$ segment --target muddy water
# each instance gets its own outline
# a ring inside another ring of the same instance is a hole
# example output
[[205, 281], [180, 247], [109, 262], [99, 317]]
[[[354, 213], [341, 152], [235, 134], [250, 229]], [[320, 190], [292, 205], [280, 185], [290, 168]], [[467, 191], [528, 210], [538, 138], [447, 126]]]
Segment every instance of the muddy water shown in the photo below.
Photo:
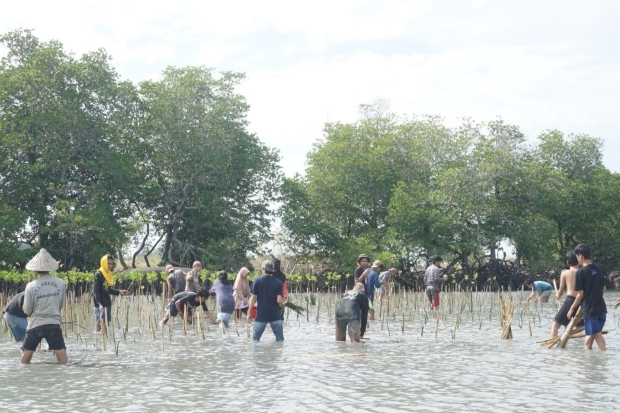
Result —
[[[336, 343], [333, 339], [334, 324], [328, 318], [329, 297], [323, 295], [317, 323], [316, 306], [309, 305], [311, 315], [298, 318], [291, 312], [285, 325], [285, 343], [276, 343], [270, 330], [266, 330], [261, 342], [255, 343], [248, 338], [245, 322], [222, 333], [203, 322], [204, 334], [194, 324], [186, 330], [177, 318], [169, 329], [151, 331], [147, 317], [156, 320], [163, 310], [161, 300], [149, 303], [144, 299], [121, 299], [115, 302], [119, 322], [114, 328], [115, 347], [110, 333], [103, 351], [100, 334], [93, 333], [92, 311], [87, 304], [74, 306], [73, 316], [83, 328], [68, 329], [66, 338], [70, 363], [64, 367], [54, 364], [54, 355], [45, 351], [35, 354], [32, 365], [20, 366], [18, 345], [12, 342], [4, 324], [0, 324], [0, 412], [184, 412], [201, 410], [223, 412], [249, 411], [292, 412], [315, 411], [422, 412], [573, 411], [616, 411], [619, 402], [620, 364], [620, 335], [614, 330], [607, 335], [608, 352], [583, 351], [583, 339], [571, 340], [567, 349], [544, 350], [535, 342], [547, 337], [556, 305], [551, 303], [540, 306], [517, 304], [513, 322], [513, 340], [500, 340], [497, 294], [478, 293], [472, 297], [462, 294], [444, 295], [439, 319], [425, 317], [422, 294], [392, 296], [390, 315], [372, 323], [366, 335], [370, 339], [364, 344]], [[617, 293], [606, 294], [609, 312], [606, 328], [615, 330], [620, 322], [620, 310], [613, 309]], [[386, 302], [376, 310], [383, 316], [386, 312]]]

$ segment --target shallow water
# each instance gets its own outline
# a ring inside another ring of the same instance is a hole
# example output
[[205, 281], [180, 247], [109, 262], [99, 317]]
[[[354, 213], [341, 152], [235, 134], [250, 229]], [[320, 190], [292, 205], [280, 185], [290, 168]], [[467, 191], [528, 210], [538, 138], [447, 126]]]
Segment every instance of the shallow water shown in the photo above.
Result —
[[[270, 330], [266, 330], [261, 342], [255, 344], [247, 337], [244, 321], [237, 332], [234, 325], [223, 335], [213, 326], [202, 336], [195, 327], [184, 334], [183, 324], [177, 318], [171, 326], [171, 338], [157, 327], [154, 340], [145, 316], [130, 312], [129, 330], [125, 341], [123, 334], [125, 315], [119, 314], [120, 326], [113, 331], [119, 342], [117, 355], [110, 335], [104, 352], [101, 347], [101, 334], [94, 334], [92, 315], [88, 313], [82, 336], [70, 331], [66, 340], [70, 362], [67, 366], [56, 365], [53, 355], [46, 351], [35, 354], [32, 365], [18, 365], [19, 349], [0, 323], [0, 412], [61, 412], [184, 412], [198, 410], [225, 412], [248, 411], [292, 412], [303, 411], [433, 412], [562, 411], [616, 411], [618, 406], [617, 385], [620, 381], [620, 340], [618, 329], [606, 335], [608, 351], [583, 351], [583, 339], [571, 340], [567, 349], [544, 350], [535, 342], [547, 337], [556, 307], [553, 302], [536, 307], [530, 304], [532, 337], [529, 333], [526, 305], [518, 304], [512, 321], [514, 340], [501, 340], [496, 294], [477, 293], [469, 304], [465, 294], [455, 295], [450, 310], [448, 294], [443, 296], [439, 327], [435, 335], [436, 321], [433, 317], [425, 322], [421, 294], [411, 295], [409, 303], [394, 297], [396, 319], [391, 314], [385, 322], [373, 321], [366, 335], [370, 339], [365, 343], [338, 343], [333, 340], [334, 325], [328, 321], [325, 301], [316, 323], [316, 306], [310, 306], [309, 321], [290, 312], [285, 328], [285, 343], [276, 343]], [[606, 329], [617, 329], [620, 321], [620, 311], [611, 307], [618, 295], [612, 292], [605, 295], [609, 305]], [[129, 302], [134, 310], [136, 301], [123, 298], [114, 304], [123, 310]], [[458, 309], [462, 309], [460, 324], [454, 333]], [[162, 306], [151, 304], [158, 317]], [[402, 333], [402, 313], [406, 318]]]

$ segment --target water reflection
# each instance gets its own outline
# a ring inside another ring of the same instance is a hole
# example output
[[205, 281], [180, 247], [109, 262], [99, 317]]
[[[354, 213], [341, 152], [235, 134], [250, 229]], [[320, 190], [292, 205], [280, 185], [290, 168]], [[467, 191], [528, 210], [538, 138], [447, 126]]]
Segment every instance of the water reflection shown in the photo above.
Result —
[[[308, 321], [289, 315], [283, 343], [276, 343], [269, 329], [258, 344], [247, 337], [244, 324], [240, 326], [238, 336], [234, 326], [224, 335], [212, 328], [203, 335], [194, 329], [185, 332], [180, 322], [173, 324], [170, 335], [155, 331], [155, 338], [135, 319], [125, 342], [121, 328], [114, 330], [119, 343], [117, 356], [110, 342], [104, 352], [88, 318], [82, 338], [70, 333], [67, 340], [70, 363], [65, 366], [56, 365], [50, 352], [37, 353], [31, 366], [18, 365], [19, 346], [11, 342], [7, 332], [0, 328], [0, 411], [64, 412], [69, 411], [186, 412], [190, 410], [295, 412], [300, 411], [436, 412], [557, 411], [615, 411], [618, 402], [616, 386], [620, 379], [620, 343], [618, 330], [607, 335], [608, 352], [582, 350], [582, 340], [574, 340], [566, 350], [544, 350], [535, 342], [547, 336], [556, 307], [551, 305], [531, 309], [530, 323], [515, 312], [513, 327], [514, 340], [501, 340], [497, 304], [490, 307], [485, 297], [472, 312], [464, 312], [455, 334], [456, 309], [443, 308], [438, 329], [436, 320], [425, 320], [423, 310], [406, 311], [403, 334], [402, 311], [397, 310], [397, 317], [371, 323], [366, 343], [337, 343], [333, 341], [333, 325], [324, 309], [316, 323], [316, 313]], [[619, 319], [610, 307], [609, 326], [613, 329]]]

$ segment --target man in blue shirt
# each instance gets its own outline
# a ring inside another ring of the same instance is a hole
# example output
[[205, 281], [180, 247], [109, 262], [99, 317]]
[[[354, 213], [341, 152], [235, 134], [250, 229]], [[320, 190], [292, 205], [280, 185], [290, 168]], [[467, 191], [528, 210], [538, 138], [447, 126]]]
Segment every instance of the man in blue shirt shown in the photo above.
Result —
[[21, 292], [13, 297], [4, 310], [4, 317], [15, 341], [22, 342], [25, 336], [28, 323], [26, 314], [24, 313], [22, 308], [24, 303], [24, 292]]
[[376, 259], [373, 263], [370, 269], [367, 273], [366, 278], [365, 292], [367, 296], [371, 303], [371, 307], [368, 313], [368, 320], [375, 320], [374, 313], [374, 309], [372, 309], [372, 304], [374, 301], [375, 289], [381, 288], [381, 282], [379, 278], [379, 272], [382, 267], [382, 262]]
[[532, 289], [531, 293], [527, 300], [529, 301], [532, 298], [537, 294], [535, 302], [548, 302], [550, 296], [554, 289], [552, 285], [546, 282], [542, 281], [532, 281], [530, 278], [525, 281], [526, 286]]
[[287, 301], [282, 296], [282, 283], [277, 279], [272, 276], [275, 271], [275, 266], [273, 262], [268, 260], [263, 262], [262, 267], [262, 275], [255, 279], [251, 291], [251, 295], [248, 307], [249, 309], [247, 319], [251, 323], [251, 310], [257, 302], [257, 310], [256, 317], [253, 328], [253, 340], [259, 341], [265, 329], [267, 324], [269, 324], [276, 338], [276, 342], [284, 340], [281, 308], [285, 306]]

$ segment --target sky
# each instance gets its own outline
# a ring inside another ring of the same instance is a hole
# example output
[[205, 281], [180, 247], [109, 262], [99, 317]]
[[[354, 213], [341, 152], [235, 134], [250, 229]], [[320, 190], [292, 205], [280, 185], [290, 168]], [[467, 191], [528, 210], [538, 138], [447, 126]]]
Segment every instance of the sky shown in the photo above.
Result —
[[138, 81], [157, 78], [166, 66], [204, 65], [219, 71], [245, 72], [247, 78], [238, 88], [250, 104], [249, 127], [265, 143], [280, 150], [284, 172], [290, 176], [304, 171], [306, 155], [321, 136], [325, 122], [356, 122], [359, 105], [385, 99], [391, 112], [403, 115], [442, 115], [447, 125], [456, 125], [463, 116], [486, 122], [501, 117], [505, 122], [518, 125], [530, 140], [548, 128], [600, 137], [604, 142], [604, 163], [611, 171], [620, 172], [620, 75], [620, 2], [615, 0], [577, 1], [568, 0], [522, 1], [489, 0], [381, 1], [358, 0], [304, 1], [112, 1], [67, 0], [55, 2], [22, 0], [3, 4], [0, 19], [0, 34], [19, 28], [31, 29], [42, 41], [57, 40], [77, 55], [103, 47], [114, 58], [112, 63], [123, 79]]

